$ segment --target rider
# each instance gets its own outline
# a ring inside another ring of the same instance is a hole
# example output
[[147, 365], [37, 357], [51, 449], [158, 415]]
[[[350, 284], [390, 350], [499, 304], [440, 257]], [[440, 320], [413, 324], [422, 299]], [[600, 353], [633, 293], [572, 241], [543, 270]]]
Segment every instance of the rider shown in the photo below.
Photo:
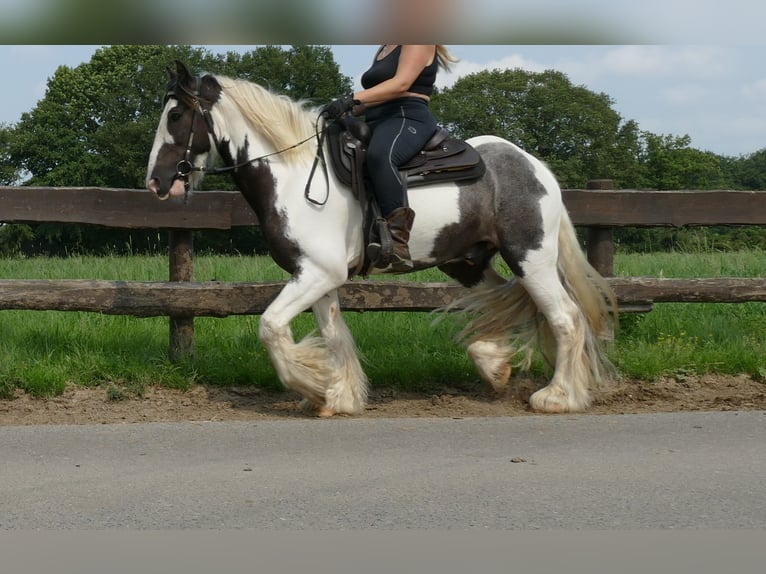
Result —
[[437, 129], [437, 123], [428, 106], [439, 66], [448, 70], [450, 63], [457, 61], [443, 45], [384, 45], [378, 50], [371, 66], [361, 77], [362, 90], [339, 98], [328, 104], [322, 111], [332, 120], [348, 112], [363, 113], [372, 133], [367, 152], [367, 160], [373, 193], [387, 222], [394, 244], [394, 270], [405, 271], [413, 267], [408, 246], [409, 237], [415, 214], [409, 206], [398, 168], [417, 154]]

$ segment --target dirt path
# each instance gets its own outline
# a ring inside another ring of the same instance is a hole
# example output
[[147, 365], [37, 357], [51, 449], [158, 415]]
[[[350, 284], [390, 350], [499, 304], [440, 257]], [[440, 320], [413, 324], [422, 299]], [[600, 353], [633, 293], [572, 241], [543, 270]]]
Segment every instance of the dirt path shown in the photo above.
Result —
[[[186, 392], [150, 387], [143, 396], [118, 400], [110, 399], [106, 388], [68, 388], [62, 396], [38, 400], [22, 393], [12, 400], [0, 400], [0, 425], [75, 424], [97, 424], [151, 422], [258, 420], [305, 416], [298, 408], [297, 396], [286, 393], [273, 393], [251, 388], [221, 388], [197, 386]], [[703, 376], [665, 379], [655, 382], [625, 381], [614, 387], [594, 392], [594, 404], [588, 412], [592, 414], [716, 410], [766, 410], [766, 382], [754, 380], [745, 376]], [[525, 403], [529, 395], [544, 382], [518, 378], [505, 396], [497, 398], [477, 383], [475, 389], [445, 387], [430, 395], [401, 393], [386, 389], [372, 391], [365, 417], [451, 417], [522, 416], [531, 414]]]

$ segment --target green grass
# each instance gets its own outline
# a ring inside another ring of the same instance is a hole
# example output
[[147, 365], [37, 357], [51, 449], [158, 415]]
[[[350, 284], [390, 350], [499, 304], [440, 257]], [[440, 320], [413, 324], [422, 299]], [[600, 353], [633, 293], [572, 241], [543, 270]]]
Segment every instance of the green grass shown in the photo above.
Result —
[[[650, 380], [666, 374], [702, 374], [706, 373], [735, 374], [745, 373], [758, 378], [766, 377], [766, 303], [723, 304], [703, 303], [696, 304], [664, 303], [654, 305], [654, 310], [646, 314], [624, 314], [621, 320], [620, 331], [612, 357], [622, 374]], [[615, 267], [616, 274], [622, 276], [650, 276], [683, 278], [700, 277], [766, 277], [766, 257], [759, 251], [687, 253], [681, 252], [623, 255], [616, 258]]]
[[[195, 322], [195, 359], [176, 365], [167, 360], [168, 321], [165, 317], [144, 319], [88, 313], [1, 311], [0, 322], [0, 397], [10, 397], [17, 387], [39, 396], [59, 394], [67, 384], [105, 387], [111, 401], [143, 393], [147, 386], [158, 385], [184, 389], [195, 383], [282, 388], [258, 336], [258, 317], [198, 318]], [[718, 373], [766, 377], [766, 303], [738, 304], [657, 304], [651, 313], [622, 315], [619, 335], [611, 355], [622, 374], [648, 380], [667, 374]], [[458, 327], [448, 320], [435, 326], [429, 313], [346, 313], [346, 319], [365, 358], [365, 368], [374, 386], [426, 391], [445, 383], [458, 387], [473, 384], [477, 377], [463, 350], [451, 341]], [[0, 278], [48, 279], [73, 278], [141, 280], [167, 280], [168, 264], [165, 256], [137, 257], [75, 257], [64, 259], [0, 259]], [[766, 259], [761, 251], [726, 253], [674, 253], [617, 255], [615, 264], [617, 274], [675, 277], [766, 276]], [[247, 281], [279, 280], [287, 277], [266, 257], [196, 256], [195, 280]], [[314, 330], [313, 316], [307, 313], [297, 318], [293, 325], [297, 338]], [[405, 280], [440, 281], [445, 278], [435, 270], [401, 278]], [[534, 372], [543, 373], [542, 361], [535, 361]]]

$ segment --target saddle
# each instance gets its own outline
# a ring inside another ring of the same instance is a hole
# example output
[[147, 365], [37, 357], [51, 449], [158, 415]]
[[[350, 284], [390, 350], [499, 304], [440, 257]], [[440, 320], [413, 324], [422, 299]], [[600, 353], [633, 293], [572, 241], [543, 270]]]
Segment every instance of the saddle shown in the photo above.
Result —
[[[446, 129], [440, 127], [426, 143], [421, 151], [405, 164], [399, 168], [407, 189], [439, 182], [477, 179], [485, 173], [485, 166], [481, 157], [475, 149], [464, 141], [453, 137]], [[346, 185], [352, 185], [355, 179], [354, 170], [364, 166], [364, 155], [371, 134], [368, 126], [358, 119], [351, 117], [346, 117], [329, 125], [327, 135], [332, 167], [338, 179]], [[360, 165], [359, 159], [360, 153], [362, 161]]]
[[[367, 275], [371, 268], [385, 269], [392, 262], [393, 244], [386, 221], [373, 197], [368, 191], [366, 183], [365, 166], [366, 149], [372, 134], [367, 124], [352, 116], [345, 116], [328, 125], [327, 138], [332, 167], [339, 181], [349, 186], [360, 203], [364, 218], [365, 257], [353, 274]], [[407, 189], [439, 182], [479, 179], [485, 172], [484, 162], [476, 150], [466, 142], [453, 137], [445, 128], [439, 128], [424, 146], [422, 150], [404, 165], [400, 166], [405, 196]]]

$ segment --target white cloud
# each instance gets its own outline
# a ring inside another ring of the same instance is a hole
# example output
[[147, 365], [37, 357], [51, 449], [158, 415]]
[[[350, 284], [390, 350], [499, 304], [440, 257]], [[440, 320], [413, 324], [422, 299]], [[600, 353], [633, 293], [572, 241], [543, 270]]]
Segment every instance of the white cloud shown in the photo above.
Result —
[[745, 113], [734, 117], [716, 118], [706, 130], [707, 141], [711, 143], [708, 147], [716, 151], [721, 142], [736, 141], [738, 145], [730, 151], [727, 155], [746, 155], [766, 148], [766, 115], [749, 115]]
[[666, 88], [662, 90], [662, 96], [664, 101], [672, 105], [678, 106], [682, 106], [698, 104], [703, 100], [707, 90], [702, 86], [694, 84], [677, 84]]
[[679, 74], [687, 77], [712, 78], [724, 74], [728, 67], [728, 57], [726, 48], [711, 46], [683, 46], [629, 45], [610, 50], [596, 65], [601, 67], [603, 72], [636, 77], [667, 77]]
[[756, 100], [760, 100], [766, 98], [766, 78], [762, 79], [746, 85], [742, 90], [742, 94], [746, 97], [750, 99]]

